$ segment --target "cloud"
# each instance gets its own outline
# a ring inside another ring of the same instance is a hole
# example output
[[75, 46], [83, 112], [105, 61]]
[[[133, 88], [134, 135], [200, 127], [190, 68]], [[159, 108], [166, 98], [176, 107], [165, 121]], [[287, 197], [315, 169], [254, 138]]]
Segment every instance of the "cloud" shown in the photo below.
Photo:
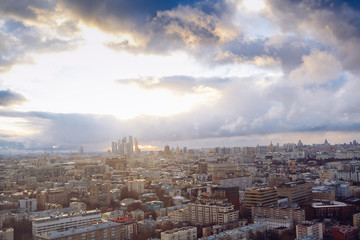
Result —
[[70, 19], [64, 11], [57, 7], [58, 2], [51, 0], [21, 0], [17, 1], [0, 1], [0, 71], [9, 71], [14, 64], [29, 64], [33, 63], [34, 55], [50, 52], [55, 52], [72, 50], [78, 46], [82, 39], [78, 34], [80, 30], [78, 26], [79, 22], [73, 19]]
[[337, 55], [344, 68], [351, 71], [358, 71], [358, 64], [360, 56], [358, 49], [354, 47], [360, 43], [359, 8], [349, 8], [353, 5], [352, 1], [340, 1], [336, 2], [326, 1], [276, 1], [266, 1], [269, 8], [265, 17], [270, 22], [279, 26], [282, 32], [294, 35], [304, 39], [304, 44], [308, 44], [308, 39], [318, 43], [315, 46], [324, 48], [331, 51]]
[[309, 56], [303, 56], [303, 62], [301, 66], [294, 70], [289, 74], [289, 77], [294, 79], [298, 81], [303, 84], [315, 84], [317, 85], [324, 84], [330, 81], [338, 78], [342, 71], [342, 66], [340, 62], [331, 54], [327, 52], [322, 52], [317, 50], [313, 50]]
[[223, 87], [232, 80], [228, 78], [215, 77], [209, 78], [211, 77], [205, 78], [197, 78], [190, 76], [184, 76], [178, 75], [180, 76], [150, 77], [152, 76], [132, 79], [123, 79], [115, 81], [120, 84], [130, 85], [132, 84], [148, 90], [159, 89], [165, 89], [170, 90], [173, 92], [184, 94], [186, 93], [200, 91], [201, 87], [210, 88], [214, 88], [218, 89]]
[[[39, 132], [27, 137], [28, 142], [50, 143], [54, 145], [106, 144], [123, 136], [131, 134], [144, 141], [181, 141], [259, 135], [277, 135], [306, 132], [359, 132], [360, 106], [359, 88], [360, 36], [359, 9], [350, 4], [337, 4], [344, 1], [301, 1], [279, 0], [265, 1], [266, 6], [262, 11], [250, 13], [253, 25], [248, 23], [249, 16], [239, 10], [236, 1], [162, 1], [150, 2], [146, 0], [124, 1], [109, 0], [101, 1], [89, 0], [71, 1], [61, 1], [54, 7], [53, 2], [37, 1], [19, 1], [3, 7], [0, 25], [0, 70], [8, 70], [15, 64], [33, 61], [33, 55], [46, 52], [72, 50], [81, 43], [81, 23], [98, 28], [115, 39], [105, 44], [113, 50], [145, 55], [171, 55], [181, 52], [192, 58], [202, 67], [221, 68], [221, 75], [209, 77], [196, 77], [189, 75], [162, 76], [160, 71], [156, 76], [123, 79], [120, 75], [116, 83], [126, 85], [136, 85], [142, 92], [163, 90], [177, 98], [183, 105], [188, 104], [193, 107], [166, 117], [143, 115], [125, 120], [118, 119], [110, 115], [4, 111], [0, 112], [1, 117], [26, 119]], [[0, 94], [2, 107], [25, 102], [22, 95], [7, 89], [3, 94], [13, 96], [8, 100]], [[253, 64], [245, 74], [240, 74], [235, 70]], [[190, 101], [181, 101], [191, 95]], [[168, 108], [181, 108], [169, 104]], [[196, 97], [203, 97], [198, 102]]]
[[26, 99], [24, 96], [9, 89], [5, 90], [0, 90], [0, 106], [5, 107], [16, 105], [20, 104], [26, 101]]
[[35, 19], [38, 15], [37, 16], [37, 11], [43, 9], [49, 10], [53, 10], [54, 9], [56, 5], [56, 1], [50, 0], [22, 0], [12, 1], [6, 0], [4, 1], [0, 1], [0, 13], [3, 15], [11, 17], [31, 19]]

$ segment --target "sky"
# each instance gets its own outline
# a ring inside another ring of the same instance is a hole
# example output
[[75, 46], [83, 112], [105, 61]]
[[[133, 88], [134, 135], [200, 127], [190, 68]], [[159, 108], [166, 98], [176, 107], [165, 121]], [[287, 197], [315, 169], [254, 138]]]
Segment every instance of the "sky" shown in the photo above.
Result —
[[40, 149], [46, 146], [76, 147], [85, 145], [85, 150], [107, 150], [112, 142], [129, 135], [136, 136], [140, 145], [182, 147], [247, 146], [261, 144], [296, 142], [301, 139], [304, 144], [322, 143], [326, 137], [330, 143], [342, 143], [360, 139], [360, 5], [359, 1], [321, 0], [192, 0], [179, 1], [161, 0], [76, 0], [0, 0], [0, 149], [17, 148]]

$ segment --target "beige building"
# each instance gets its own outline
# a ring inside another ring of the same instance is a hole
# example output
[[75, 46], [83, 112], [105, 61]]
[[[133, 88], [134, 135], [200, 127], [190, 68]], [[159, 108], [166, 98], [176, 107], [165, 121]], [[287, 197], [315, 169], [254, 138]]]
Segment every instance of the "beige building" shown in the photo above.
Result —
[[174, 211], [170, 213], [170, 219], [171, 221], [176, 223], [179, 222], [184, 222], [188, 221], [189, 218], [188, 213], [188, 209], [186, 208], [182, 208], [184, 209], [179, 209]]
[[210, 224], [222, 224], [238, 220], [239, 216], [239, 210], [234, 210], [234, 206], [231, 204], [217, 204], [219, 205], [211, 204], [203, 204], [189, 203], [187, 207], [188, 209], [188, 213], [189, 221], [193, 224], [205, 225]]
[[252, 217], [253, 219], [257, 217], [266, 218], [271, 218], [290, 219], [292, 223], [293, 220], [296, 223], [301, 223], [306, 220], [305, 219], [305, 210], [303, 209], [286, 208], [274, 207], [269, 207], [260, 206], [256, 207], [252, 207]]
[[161, 240], [197, 240], [197, 228], [195, 227], [189, 226], [187, 227], [177, 228], [175, 229], [166, 231], [161, 233]]
[[67, 192], [63, 189], [51, 189], [47, 190], [41, 191], [41, 193], [37, 195], [37, 202], [40, 208], [44, 209], [46, 203], [50, 203], [59, 204], [63, 206], [68, 206], [69, 204], [69, 196]]
[[0, 239], [3, 240], [14, 240], [14, 229], [12, 228], [2, 228], [4, 229], [0, 229]]
[[90, 186], [90, 204], [92, 205], [109, 206], [110, 204], [111, 199], [110, 190], [110, 184], [106, 183], [104, 184], [95, 184]]
[[220, 178], [226, 175], [227, 172], [233, 172], [237, 170], [238, 169], [238, 165], [237, 163], [225, 162], [221, 162], [219, 163], [208, 163], [207, 166], [207, 173], [211, 175], [216, 178]]
[[127, 182], [127, 186], [129, 191], [135, 192], [139, 194], [141, 194], [145, 192], [145, 184], [146, 180], [144, 179], [136, 179], [138, 180], [129, 181]]
[[246, 209], [250, 212], [252, 207], [259, 206], [257, 205], [266, 206], [277, 206], [278, 197], [276, 188], [272, 187], [265, 187], [261, 188], [253, 188], [245, 192], [245, 201]]
[[298, 180], [300, 181], [291, 182], [280, 185], [277, 189], [279, 198], [280, 197], [287, 197], [289, 202], [296, 203], [300, 204], [310, 202], [311, 200], [311, 184], [302, 180]]
[[356, 213], [358, 214], [354, 214], [353, 217], [353, 226], [359, 228], [360, 226], [360, 213]]
[[316, 189], [314, 190], [313, 188], [312, 193], [312, 199], [315, 201], [324, 201], [322, 200], [331, 201], [335, 201], [335, 191], [332, 189], [326, 189], [322, 190]]

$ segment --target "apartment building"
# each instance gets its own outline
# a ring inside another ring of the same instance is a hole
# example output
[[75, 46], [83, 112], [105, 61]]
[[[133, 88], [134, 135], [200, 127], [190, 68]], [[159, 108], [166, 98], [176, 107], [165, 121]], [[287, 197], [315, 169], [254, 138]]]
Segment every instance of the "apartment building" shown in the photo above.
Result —
[[205, 225], [210, 224], [223, 224], [234, 221], [238, 220], [239, 216], [239, 210], [234, 210], [234, 206], [231, 204], [204, 204], [188, 203], [188, 211], [189, 221], [193, 224]]
[[48, 232], [36, 235], [35, 240], [91, 240], [95, 239], [110, 240], [117, 239], [121, 240], [125, 240], [125, 229], [123, 225], [118, 223], [112, 222], [101, 222], [84, 227], [66, 230], [67, 231], [56, 231]]
[[267, 218], [282, 218], [291, 219], [291, 221], [295, 221], [295, 223], [301, 223], [306, 220], [305, 219], [305, 210], [303, 209], [297, 208], [299, 209], [290, 208], [270, 207], [256, 206], [258, 207], [252, 207], [252, 217], [253, 219], [257, 217], [260, 218], [264, 217]]
[[301, 204], [309, 202], [311, 199], [311, 184], [306, 182], [303, 180], [298, 180], [300, 181], [291, 182], [280, 185], [277, 189], [278, 191], [278, 196], [283, 197], [287, 197], [289, 202]]
[[101, 219], [101, 215], [100, 211], [96, 210], [91, 210], [93, 211], [75, 212], [65, 214], [51, 215], [47, 217], [39, 218], [34, 218], [32, 221], [32, 233], [34, 238], [36, 235], [51, 231], [63, 231], [79, 227], [84, 227], [88, 224], [94, 222], [99, 222]]
[[264, 187], [260, 188], [253, 188], [245, 192], [245, 201], [246, 209], [250, 212], [252, 207], [258, 206], [277, 206], [278, 197], [276, 188], [272, 187]]
[[161, 233], [161, 240], [197, 240], [197, 228], [195, 227], [187, 226], [189, 227], [175, 228], [176, 229], [166, 231]]
[[98, 183], [100, 184], [95, 184], [90, 186], [90, 204], [92, 205], [109, 206], [110, 204], [111, 199], [110, 188], [110, 184], [107, 183], [103, 184]]
[[323, 238], [325, 227], [322, 223], [304, 222], [302, 224], [296, 225], [296, 237], [297, 239], [301, 239], [309, 237], [311, 237], [316, 240], [322, 240]]

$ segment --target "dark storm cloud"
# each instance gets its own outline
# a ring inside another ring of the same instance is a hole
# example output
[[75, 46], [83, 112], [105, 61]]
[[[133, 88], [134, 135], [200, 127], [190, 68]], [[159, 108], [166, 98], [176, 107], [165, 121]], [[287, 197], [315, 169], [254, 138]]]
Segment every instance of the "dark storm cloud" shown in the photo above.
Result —
[[[157, 11], [161, 11], [174, 8], [180, 4], [186, 5], [195, 2], [190, 0], [180, 1], [175, 1], [161, 0], [157, 1], [137, 0], [130, 1], [124, 0], [106, 0], [102, 1], [92, 0], [80, 0], [76, 1], [66, 0], [61, 3], [62, 4], [77, 16], [85, 20], [87, 23], [96, 25], [102, 29], [111, 31], [118, 30], [132, 30], [129, 28], [134, 27], [139, 28], [149, 20], [155, 16]], [[107, 24], [111, 22], [111, 26]]]
[[48, 10], [52, 10], [56, 7], [57, 1], [47, 0], [15, 0], [17, 1], [11, 0], [3, 0], [1, 1], [0, 2], [0, 14], [3, 15], [11, 17], [26, 18], [33, 19], [37, 18], [36, 9]]
[[26, 99], [24, 96], [9, 89], [5, 90], [0, 90], [0, 106], [5, 107], [20, 104], [26, 101]]

